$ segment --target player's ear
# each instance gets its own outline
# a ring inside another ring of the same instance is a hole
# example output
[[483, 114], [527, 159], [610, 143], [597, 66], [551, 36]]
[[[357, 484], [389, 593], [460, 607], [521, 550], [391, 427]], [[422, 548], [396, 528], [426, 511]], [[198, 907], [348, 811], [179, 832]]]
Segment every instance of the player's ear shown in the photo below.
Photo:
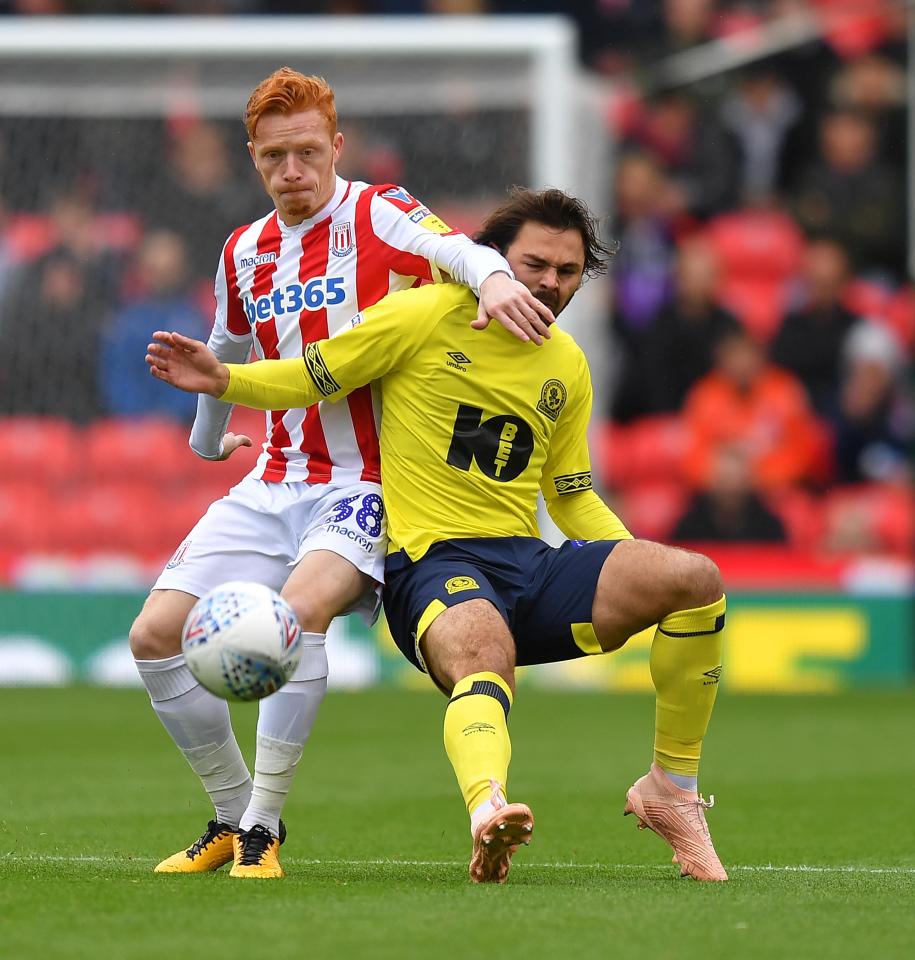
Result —
[[344, 136], [339, 130], [335, 135], [332, 142], [334, 159], [335, 162], [339, 160], [344, 144]]
[[256, 167], [256, 156], [253, 142], [249, 140], [247, 144], [248, 151], [253, 163], [254, 163]]

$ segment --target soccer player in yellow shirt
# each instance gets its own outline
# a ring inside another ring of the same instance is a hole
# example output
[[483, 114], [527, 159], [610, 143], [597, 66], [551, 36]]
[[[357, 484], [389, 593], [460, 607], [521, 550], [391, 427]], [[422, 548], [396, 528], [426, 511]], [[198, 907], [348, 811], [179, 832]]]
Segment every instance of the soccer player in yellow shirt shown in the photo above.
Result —
[[[303, 358], [223, 365], [200, 342], [158, 331], [146, 357], [154, 376], [180, 388], [263, 409], [299, 407], [342, 398], [355, 387], [377, 380], [382, 393], [381, 460], [389, 538], [383, 606], [398, 649], [448, 696], [443, 738], [470, 816], [473, 841], [470, 875], [475, 882], [504, 882], [515, 850], [531, 839], [534, 817], [527, 804], [507, 802], [505, 793], [511, 749], [507, 725], [518, 665], [551, 662], [617, 650], [634, 634], [656, 624], [649, 665], [657, 696], [654, 763], [627, 793], [625, 811], [669, 841], [682, 873], [703, 880], [727, 880], [708, 831], [697, 781], [700, 751], [717, 692], [725, 602], [718, 568], [701, 555], [633, 538], [593, 490], [586, 434], [592, 395], [588, 363], [573, 338], [558, 328], [539, 350], [519, 345], [502, 327], [476, 321], [478, 302], [469, 288], [449, 283], [393, 293], [353, 318], [349, 331], [307, 346]], [[477, 239], [502, 251], [517, 277], [558, 316], [587, 276], [599, 271], [607, 251], [584, 204], [558, 190], [517, 190], [487, 220]], [[548, 512], [569, 540], [554, 549], [540, 539], [535, 513], [538, 489], [544, 494]], [[339, 503], [341, 519], [358, 504]]]

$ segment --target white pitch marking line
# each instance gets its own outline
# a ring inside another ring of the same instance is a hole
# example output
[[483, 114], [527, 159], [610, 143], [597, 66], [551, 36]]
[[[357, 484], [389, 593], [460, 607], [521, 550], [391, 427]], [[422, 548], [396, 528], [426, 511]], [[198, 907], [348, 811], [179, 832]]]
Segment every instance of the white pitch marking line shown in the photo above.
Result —
[[[915, 874], [915, 867], [862, 867], [851, 865], [822, 866], [814, 865], [728, 865], [727, 870], [754, 873], [812, 873], [885, 874], [908, 875]], [[284, 858], [286, 864], [300, 866], [406, 866], [431, 867], [466, 867], [465, 861], [382, 859], [350, 860], [346, 859], [318, 859]], [[130, 858], [106, 856], [71, 856], [28, 854], [0, 854], [0, 866], [4, 861], [17, 862], [104, 863], [109, 864], [135, 863], [140, 864], [155, 862], [153, 858], [136, 857]], [[515, 866], [540, 869], [575, 870], [669, 870], [669, 865], [645, 864], [554, 862], [541, 863], [523, 861]]]

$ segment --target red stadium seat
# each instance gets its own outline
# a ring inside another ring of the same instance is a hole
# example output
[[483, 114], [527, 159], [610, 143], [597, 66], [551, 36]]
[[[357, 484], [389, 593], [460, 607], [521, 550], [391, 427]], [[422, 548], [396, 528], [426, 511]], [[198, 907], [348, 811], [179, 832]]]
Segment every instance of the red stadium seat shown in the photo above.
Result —
[[915, 353], [915, 290], [911, 287], [904, 287], [893, 296], [886, 313], [886, 319], [890, 327], [911, 354]]
[[195, 457], [187, 446], [187, 428], [171, 420], [156, 418], [112, 418], [96, 421], [85, 430], [86, 465], [89, 479], [94, 483], [110, 483], [134, 480], [146, 480], [162, 483], [181, 479], [193, 470]]
[[720, 215], [711, 222], [707, 230], [707, 235], [718, 254], [724, 279], [743, 278], [767, 278], [771, 281], [783, 281], [797, 271], [800, 266], [804, 250], [803, 236], [794, 221], [782, 213], [766, 210], [743, 210]]
[[22, 482], [0, 483], [0, 550], [35, 551], [50, 549], [54, 546], [57, 533], [53, 510], [54, 496], [41, 486]]
[[823, 502], [805, 491], [787, 489], [778, 493], [767, 500], [767, 505], [781, 521], [787, 534], [790, 545], [799, 550], [813, 550], [820, 544], [825, 528], [825, 514]]
[[687, 437], [681, 418], [676, 415], [658, 415], [641, 418], [627, 425], [616, 425], [608, 422], [598, 427], [592, 437], [602, 481], [607, 485], [618, 488], [651, 480], [679, 480], [682, 476]]
[[75, 551], [112, 551], [139, 552], [168, 549], [167, 532], [163, 530], [162, 517], [166, 510], [166, 499], [155, 482], [138, 481], [133, 483], [119, 482], [88, 484], [77, 494], [69, 497], [60, 503], [57, 512], [58, 541], [59, 548]]
[[60, 486], [78, 482], [82, 469], [83, 454], [77, 429], [68, 421], [61, 418], [25, 415], [0, 417], [0, 482], [24, 482]]
[[858, 316], [875, 318], [886, 314], [892, 298], [893, 290], [887, 284], [861, 278], [855, 278], [848, 283], [844, 289], [842, 298], [843, 304], [849, 311]]
[[835, 551], [880, 551], [912, 556], [915, 539], [915, 494], [904, 486], [877, 484], [868, 484], [837, 488], [828, 495], [825, 506], [826, 520], [826, 546]]
[[745, 329], [758, 340], [765, 343], [773, 338], [781, 324], [785, 313], [786, 285], [782, 280], [764, 276], [758, 277], [746, 277], [736, 276], [722, 280], [719, 286], [718, 295], [722, 304], [734, 313]]
[[672, 531], [686, 508], [689, 497], [689, 492], [685, 485], [674, 481], [656, 480], [635, 485], [626, 489], [623, 493], [623, 505], [619, 515], [634, 536], [655, 540], [669, 540]]

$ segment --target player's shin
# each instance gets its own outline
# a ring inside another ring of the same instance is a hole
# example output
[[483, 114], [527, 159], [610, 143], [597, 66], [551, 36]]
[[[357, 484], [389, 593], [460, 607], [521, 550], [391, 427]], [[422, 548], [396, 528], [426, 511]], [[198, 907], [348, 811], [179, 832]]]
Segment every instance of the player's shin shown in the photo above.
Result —
[[157, 660], [135, 660], [137, 668], [149, 694], [153, 708], [166, 729], [201, 781], [215, 808], [215, 819], [221, 824], [236, 828], [251, 796], [251, 779], [233, 732], [227, 703], [201, 687], [187, 667], [181, 654], [173, 657]]
[[501, 793], [505, 788], [511, 755], [511, 745], [506, 720], [512, 703], [512, 694], [506, 682], [495, 673], [481, 672], [464, 677], [454, 687], [444, 718], [444, 742], [446, 751], [453, 768], [467, 808], [472, 817], [471, 832], [477, 819], [483, 814], [490, 812], [494, 792]]
[[280, 690], [260, 701], [253, 787], [250, 802], [240, 821], [240, 830], [247, 831], [259, 823], [275, 837], [279, 837], [279, 819], [299, 761], [326, 692], [328, 667], [323, 635], [302, 633], [303, 653], [294, 675]]
[[696, 790], [701, 748], [715, 702], [721, 669], [722, 633], [725, 617], [726, 601], [723, 597], [708, 606], [674, 612], [663, 619], [656, 631], [650, 650], [650, 671], [656, 692], [655, 761], [676, 784], [685, 789]]

